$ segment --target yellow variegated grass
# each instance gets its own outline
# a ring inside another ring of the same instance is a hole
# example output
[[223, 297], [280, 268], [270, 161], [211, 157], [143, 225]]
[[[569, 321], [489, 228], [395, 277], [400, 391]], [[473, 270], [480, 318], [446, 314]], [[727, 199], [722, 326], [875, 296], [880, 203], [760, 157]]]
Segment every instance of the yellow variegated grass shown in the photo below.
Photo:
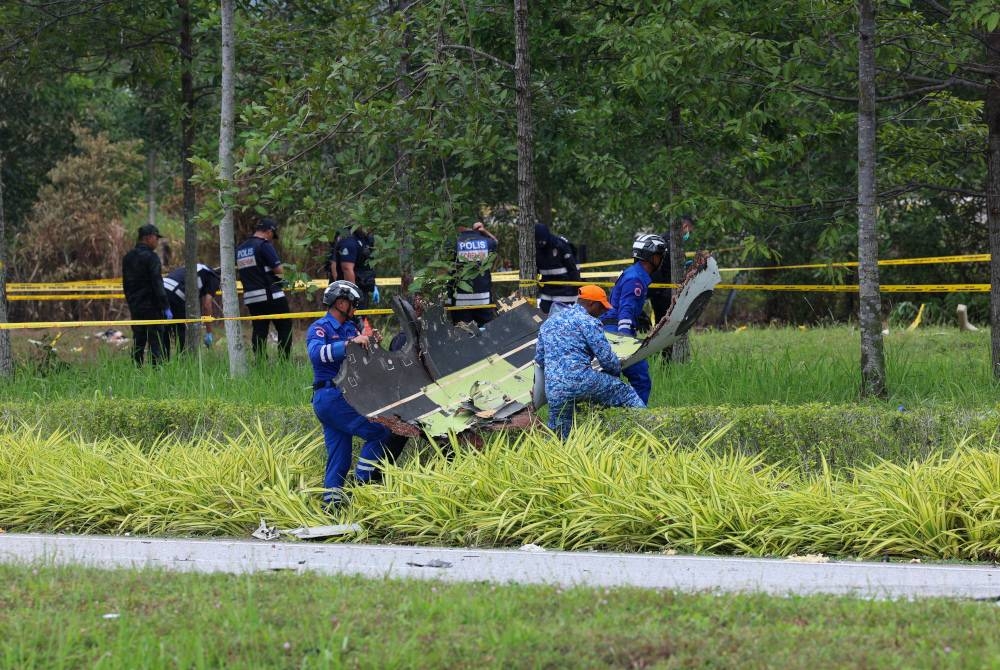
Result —
[[188, 443], [164, 438], [146, 447], [118, 437], [90, 443], [64, 433], [45, 435], [27, 428], [0, 434], [0, 527], [10, 530], [191, 535], [244, 535], [263, 519], [284, 528], [330, 523], [319, 504], [319, 494], [314, 487], [322, 482], [323, 442], [315, 433], [305, 436], [269, 434], [259, 425], [249, 426], [239, 438]]
[[934, 457], [905, 466], [888, 463], [838, 474], [824, 467], [819, 475], [804, 477], [798, 469], [765, 463], [759, 455], [719, 454], [709, 448], [724, 431], [707, 434], [696, 449], [682, 449], [638, 428], [609, 435], [594, 423], [583, 423], [564, 444], [544, 432], [522, 433], [512, 444], [500, 438], [490, 440], [480, 452], [455, 447], [452, 457], [442, 454], [422, 464], [388, 469], [384, 486], [354, 490], [356, 511], [370, 536], [401, 542], [454, 545], [513, 546], [531, 543], [554, 549], [593, 549], [765, 555], [820, 553], [836, 555], [990, 559], [1000, 552], [1000, 455], [961, 444], [950, 457]]
[[761, 455], [720, 454], [717, 443], [724, 431], [707, 434], [696, 449], [680, 448], [638, 427], [610, 434], [594, 422], [583, 422], [564, 443], [543, 430], [492, 436], [480, 451], [457, 444], [387, 468], [384, 486], [353, 487], [351, 509], [331, 518], [320, 504], [324, 452], [319, 434], [277, 435], [251, 425], [237, 438], [189, 443], [165, 438], [147, 446], [116, 438], [90, 443], [62, 433], [47, 435], [26, 428], [0, 433], [0, 528], [22, 531], [246, 536], [262, 518], [279, 529], [359, 520], [365, 531], [356, 539], [461, 546], [516, 546], [532, 543], [552, 549], [592, 549], [784, 556], [811, 553], [866, 557], [889, 556], [990, 560], [1000, 555], [1000, 454], [962, 443], [950, 454], [899, 465], [888, 462], [838, 473], [824, 467], [819, 475], [804, 475], [799, 468], [768, 464]]

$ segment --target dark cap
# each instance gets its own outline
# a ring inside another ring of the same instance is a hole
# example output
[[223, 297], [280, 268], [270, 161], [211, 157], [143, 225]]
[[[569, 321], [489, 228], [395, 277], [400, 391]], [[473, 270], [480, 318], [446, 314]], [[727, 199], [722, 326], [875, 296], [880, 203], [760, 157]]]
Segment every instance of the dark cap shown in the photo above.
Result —
[[141, 239], [145, 237], [150, 235], [154, 235], [158, 238], [164, 237], [159, 233], [158, 229], [155, 225], [151, 224], [147, 224], [142, 226], [138, 230], [138, 238]]
[[272, 231], [274, 239], [278, 239], [278, 223], [271, 218], [267, 217], [260, 220], [256, 227], [256, 230], [261, 231], [265, 231], [269, 230]]

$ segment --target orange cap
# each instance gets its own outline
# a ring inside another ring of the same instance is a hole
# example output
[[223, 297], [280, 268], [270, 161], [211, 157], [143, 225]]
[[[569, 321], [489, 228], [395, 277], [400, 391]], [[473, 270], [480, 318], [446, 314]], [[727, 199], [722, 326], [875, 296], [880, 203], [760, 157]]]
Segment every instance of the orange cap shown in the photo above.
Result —
[[598, 302], [608, 309], [611, 309], [611, 305], [604, 290], [599, 286], [591, 284], [582, 286], [579, 289], [579, 297], [588, 300]]

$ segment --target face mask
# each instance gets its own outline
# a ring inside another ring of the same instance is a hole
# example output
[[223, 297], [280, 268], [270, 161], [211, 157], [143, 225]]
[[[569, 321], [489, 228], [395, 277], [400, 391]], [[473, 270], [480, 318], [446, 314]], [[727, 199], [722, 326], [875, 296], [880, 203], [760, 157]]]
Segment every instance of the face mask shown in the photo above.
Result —
[[691, 232], [684, 232], [682, 239], [685, 242], [689, 240], [691, 236]]

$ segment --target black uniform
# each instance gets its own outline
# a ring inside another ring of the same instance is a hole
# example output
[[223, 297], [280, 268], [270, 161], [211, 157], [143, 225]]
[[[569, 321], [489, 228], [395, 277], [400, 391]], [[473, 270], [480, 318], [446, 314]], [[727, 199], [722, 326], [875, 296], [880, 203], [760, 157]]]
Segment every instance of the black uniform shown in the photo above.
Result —
[[[169, 305], [175, 319], [186, 320], [185, 267], [180, 267], [169, 273], [163, 281]], [[213, 269], [199, 262], [197, 269], [198, 291], [199, 300], [206, 295], [213, 295], [220, 289], [220, 279]], [[167, 325], [166, 351], [169, 356], [170, 340], [175, 338], [177, 342], [177, 351], [183, 351], [185, 343], [186, 331], [186, 324], [181, 323]]]
[[[123, 257], [122, 266], [123, 289], [132, 319], [139, 320], [164, 319], [168, 304], [161, 274], [162, 267], [159, 257], [152, 248], [140, 242]], [[157, 365], [164, 358], [165, 350], [164, 346], [165, 330], [162, 325], [133, 325], [133, 358], [137, 365], [142, 365], [146, 346], [149, 346], [152, 364]]]
[[[290, 313], [288, 302], [283, 290], [280, 278], [273, 271], [282, 264], [272, 244], [261, 237], [254, 236], [249, 238], [236, 249], [236, 265], [243, 288], [244, 303], [249, 313], [253, 316]], [[273, 323], [278, 336], [279, 350], [286, 359], [290, 356], [292, 332], [292, 321], [288, 319], [261, 319], [252, 321], [252, 349], [255, 355], [261, 356], [265, 353], [269, 324]]]
[[370, 235], [365, 235], [359, 229], [350, 234], [340, 237], [335, 243], [329, 259], [336, 262], [337, 279], [346, 279], [342, 266], [343, 262], [354, 263], [355, 285], [361, 290], [362, 298], [358, 308], [363, 309], [369, 307], [370, 297], [376, 286], [376, 273], [371, 267], [369, 262], [374, 248], [374, 237]]
[[[580, 275], [575, 252], [570, 242], [564, 237], [552, 234], [544, 224], [537, 224], [535, 228], [536, 254], [536, 264], [543, 284], [547, 281], [580, 281]], [[538, 301], [539, 310], [547, 314], [554, 302], [569, 304], [575, 303], [579, 287], [574, 285], [543, 285], [539, 287]]]
[[[480, 305], [488, 305], [492, 303], [492, 280], [489, 264], [497, 248], [496, 240], [476, 230], [467, 230], [459, 233], [456, 247], [457, 259], [460, 266], [465, 263], [480, 263], [484, 271], [471, 280], [471, 292], [456, 287], [453, 299], [454, 306], [465, 307]], [[486, 307], [479, 309], [451, 310], [452, 323], [473, 320], [481, 327], [495, 317], [495, 311], [491, 308]]]

